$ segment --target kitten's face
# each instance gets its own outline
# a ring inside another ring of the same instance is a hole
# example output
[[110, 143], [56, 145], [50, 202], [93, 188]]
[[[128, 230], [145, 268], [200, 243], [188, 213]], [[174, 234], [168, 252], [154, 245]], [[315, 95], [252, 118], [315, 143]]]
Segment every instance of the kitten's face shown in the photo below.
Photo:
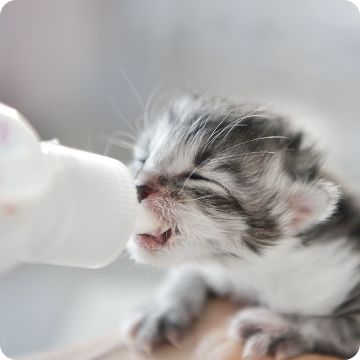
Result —
[[[170, 265], [185, 261], [218, 259], [222, 261], [240, 258], [250, 252], [258, 252], [292, 232], [300, 231], [296, 217], [292, 215], [289, 203], [298, 200], [299, 188], [290, 173], [294, 170], [288, 155], [290, 143], [295, 153], [299, 149], [301, 140], [298, 135], [290, 134], [282, 120], [275, 115], [264, 111], [208, 100], [184, 96], [173, 102], [144, 132], [137, 146], [133, 166], [141, 204], [150, 210], [162, 224], [153, 234], [138, 234], [133, 236], [129, 243], [130, 254], [138, 261], [160, 265]], [[295, 199], [287, 196], [290, 192], [295, 195]]]

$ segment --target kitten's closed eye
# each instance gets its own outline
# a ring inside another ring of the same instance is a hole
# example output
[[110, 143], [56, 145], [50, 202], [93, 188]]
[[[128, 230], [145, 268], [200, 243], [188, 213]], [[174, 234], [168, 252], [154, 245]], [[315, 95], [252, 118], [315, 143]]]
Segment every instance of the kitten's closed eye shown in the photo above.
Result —
[[214, 185], [218, 188], [220, 188], [228, 194], [230, 194], [230, 192], [224, 185], [219, 182], [215, 180], [199, 174], [195, 172], [192, 173], [184, 174], [185, 180], [186, 183], [189, 179], [195, 181], [199, 181], [206, 182], [212, 185]]
[[185, 180], [186, 179], [197, 180], [201, 180], [211, 182], [212, 180], [197, 173], [188, 173], [184, 175]]

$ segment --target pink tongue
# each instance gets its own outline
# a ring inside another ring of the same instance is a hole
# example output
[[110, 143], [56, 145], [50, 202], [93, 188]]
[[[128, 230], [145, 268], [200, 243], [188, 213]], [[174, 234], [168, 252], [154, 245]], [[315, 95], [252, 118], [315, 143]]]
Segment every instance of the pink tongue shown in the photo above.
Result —
[[162, 233], [160, 233], [160, 231], [153, 235], [149, 234], [143, 234], [155, 239], [157, 243], [163, 244], [169, 239], [172, 233], [172, 231], [173, 230], [169, 229], [168, 230]]

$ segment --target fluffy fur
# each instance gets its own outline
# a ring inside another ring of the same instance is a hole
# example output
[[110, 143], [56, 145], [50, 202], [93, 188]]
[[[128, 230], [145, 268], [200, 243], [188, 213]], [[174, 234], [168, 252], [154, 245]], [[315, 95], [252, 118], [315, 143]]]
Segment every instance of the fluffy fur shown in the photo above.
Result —
[[160, 232], [170, 230], [172, 234], [156, 246], [149, 247], [135, 235], [129, 243], [129, 252], [139, 262], [173, 267], [168, 279], [150, 306], [146, 308], [133, 326], [132, 334], [138, 348], [147, 350], [160, 341], [176, 342], [181, 333], [201, 314], [209, 294], [229, 296], [235, 300], [247, 300], [253, 307], [241, 311], [233, 320], [230, 332], [233, 337], [244, 343], [244, 356], [253, 359], [268, 353], [284, 360], [310, 351], [347, 357], [354, 356], [360, 345], [360, 213], [355, 202], [326, 171], [320, 155], [302, 131], [295, 129], [285, 117], [261, 107], [232, 103], [221, 99], [192, 95], [185, 95], [173, 100], [148, 123], [137, 145], [133, 167], [139, 189], [140, 201], [162, 222]]

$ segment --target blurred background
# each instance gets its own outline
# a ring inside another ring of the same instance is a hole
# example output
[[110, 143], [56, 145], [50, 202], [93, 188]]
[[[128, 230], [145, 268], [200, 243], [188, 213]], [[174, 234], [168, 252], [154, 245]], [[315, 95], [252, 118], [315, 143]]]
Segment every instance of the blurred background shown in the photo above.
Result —
[[[329, 156], [345, 179], [356, 187], [360, 179], [360, 118], [360, 15], [355, 5], [342, 0], [86, 0], [15, 0], [3, 9], [0, 19], [0, 101], [16, 108], [26, 116], [44, 139], [58, 138], [63, 144], [104, 154], [110, 135], [117, 131], [134, 132], [134, 121], [140, 119], [147, 99], [158, 84], [185, 84], [217, 94], [237, 99], [265, 102], [297, 116], [299, 122], [311, 127], [321, 136], [321, 142], [329, 147]], [[130, 309], [148, 298], [163, 276], [161, 271], [133, 265], [125, 256], [103, 270], [83, 270], [42, 266], [23, 266], [0, 278], [0, 344], [6, 354], [14, 356], [40, 350], [51, 349], [88, 339], [117, 327]], [[130, 159], [130, 151], [111, 145], [108, 153], [126, 162]]]

